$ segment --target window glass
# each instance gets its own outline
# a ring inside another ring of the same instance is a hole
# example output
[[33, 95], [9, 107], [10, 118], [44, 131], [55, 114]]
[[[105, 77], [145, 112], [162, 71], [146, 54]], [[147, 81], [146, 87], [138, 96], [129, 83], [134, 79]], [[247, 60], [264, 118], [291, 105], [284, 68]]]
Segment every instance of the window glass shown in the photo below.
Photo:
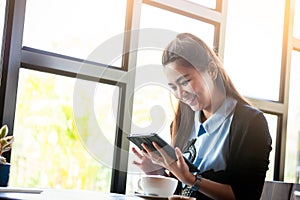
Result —
[[[101, 55], [90, 58], [89, 56], [97, 47], [116, 35], [124, 32], [125, 26], [126, 1], [112, 0], [108, 1], [90, 0], [28, 0], [26, 4], [26, 11], [24, 32], [23, 45], [35, 48], [83, 59], [87, 59], [97, 62], [107, 64], [111, 64], [113, 63], [104, 63], [106, 62]], [[122, 42], [112, 50], [119, 52], [122, 52], [123, 47]], [[121, 67], [121, 62], [113, 64], [117, 66], [117, 67]]]
[[269, 160], [270, 160], [269, 169], [267, 172], [266, 176], [266, 180], [273, 180], [274, 170], [274, 166], [276, 146], [276, 139], [278, 117], [275, 115], [269, 114], [265, 114], [265, 116], [267, 120], [272, 140], [272, 149], [270, 153]]
[[[173, 96], [170, 96], [169, 88], [167, 87], [166, 80], [163, 73], [163, 68], [161, 64], [161, 60], [162, 52], [165, 47], [175, 36], [171, 38], [167, 41], [163, 41], [164, 35], [162, 35], [161, 38], [150, 38], [146, 41], [156, 40], [160, 40], [159, 46], [151, 46], [143, 47], [142, 45], [144, 41], [139, 40], [140, 48], [137, 53], [137, 65], [135, 89], [133, 108], [133, 124], [132, 129], [133, 131], [138, 130], [144, 132], [156, 132], [169, 143], [170, 141], [170, 125], [174, 115], [174, 110], [177, 104]], [[170, 31], [170, 33], [178, 32], [189, 32], [194, 34], [206, 41], [208, 45], [213, 46], [214, 27], [209, 24], [177, 14], [157, 8], [143, 4], [140, 23], [142, 28], [152, 28], [157, 30], [161, 29]], [[127, 184], [127, 193], [131, 194], [138, 189], [137, 187], [137, 182], [142, 172], [133, 166], [130, 161], [128, 168], [132, 170], [128, 173]], [[147, 36], [147, 32], [140, 32]], [[158, 20], [153, 20], [154, 16]], [[162, 40], [165, 44], [160, 44]], [[167, 32], [162, 31], [162, 34]]]
[[300, 96], [299, 92], [300, 90], [300, 52], [293, 51], [292, 54], [291, 67], [290, 80], [289, 103], [287, 129], [286, 157], [285, 164], [285, 171], [284, 178], [285, 176], [285, 181], [294, 182], [296, 181], [299, 182], [300, 168], [300, 123], [299, 125], [300, 117], [300, 104], [299, 106]]
[[294, 21], [294, 25], [293, 29], [294, 27], [293, 33], [294, 37], [297, 37], [295, 38], [300, 39], [300, 0], [295, 0], [295, 5], [294, 9], [295, 7]]
[[[161, 38], [154, 38], [149, 36], [147, 42], [154, 41], [152, 46], [143, 47], [144, 41], [140, 36], [139, 46], [140, 44], [137, 54], [137, 64], [135, 88], [133, 107], [133, 120], [132, 131], [143, 132], [156, 132], [169, 143], [170, 141], [170, 124], [174, 117], [174, 110], [177, 105], [177, 101], [170, 94], [169, 89], [166, 85], [166, 79], [164, 76], [162, 69], [161, 60], [162, 52], [165, 47], [175, 36], [166, 41], [163, 40], [164, 44], [160, 43], [166, 35], [161, 35]], [[204, 40], [211, 47], [213, 47], [214, 30], [214, 26], [197, 20], [164, 10], [151, 6], [143, 4], [141, 14], [140, 26], [143, 30], [147, 28], [151, 28], [157, 30], [162, 29], [162, 34], [165, 34], [164, 30], [170, 31], [170, 33], [181, 32], [189, 32], [196, 35]], [[126, 192], [131, 194], [138, 190], [137, 185], [138, 180], [141, 174], [144, 174], [138, 168], [134, 167], [130, 160], [128, 167], [130, 169], [128, 173]], [[147, 31], [141, 31], [140, 34], [145, 34], [147, 37]], [[159, 44], [154, 42], [160, 40]]]
[[[258, 0], [251, 1], [241, 0], [233, 0], [228, 2], [228, 12], [226, 26], [226, 34], [224, 58], [224, 64], [234, 83], [236, 83], [237, 89], [244, 95], [250, 97], [267, 99], [277, 101], [279, 98], [281, 59], [282, 42], [283, 34], [284, 10], [284, 0], [280, 0], [275, 2], [271, 0], [262, 1]], [[255, 16], [253, 13], [255, 10]]]
[[201, 5], [205, 6], [209, 8], [215, 9], [216, 7], [216, 1], [214, 0], [206, 1], [208, 0], [188, 0], [188, 1]]
[[[73, 93], [74, 86], [76, 79], [24, 69], [21, 69], [19, 79], [16, 112], [14, 130], [15, 139], [14, 146], [12, 150], [10, 179], [9, 186], [48, 188], [81, 189], [109, 192], [111, 179], [111, 165], [91, 151], [91, 145], [97, 145], [97, 134], [100, 132], [95, 133], [95, 124], [91, 124], [92, 114], [83, 112], [88, 109], [83, 96], [78, 96], [83, 99], [79, 107], [84, 111], [79, 114], [74, 112], [76, 104], [72, 104], [76, 97]], [[101, 127], [101, 129], [107, 141], [113, 145], [116, 125], [112, 112], [112, 106], [113, 91], [118, 89], [114, 86], [106, 85], [98, 83], [95, 93], [95, 104], [91, 107], [96, 116], [97, 126]], [[113, 155], [113, 151], [105, 151], [105, 155], [112, 159]], [[103, 150], [99, 153], [103, 154]]]
[[[140, 132], [143, 133], [151, 132], [155, 132], [161, 135], [166, 141], [170, 142], [170, 124], [174, 117], [174, 110], [177, 106], [177, 102], [172, 95], [169, 90], [165, 85], [161, 85], [161, 83], [155, 82], [143, 82], [143, 83], [136, 81], [136, 87], [134, 97], [132, 124], [132, 131], [136, 133]], [[140, 75], [144, 73], [143, 71], [138, 71], [137, 75]], [[162, 73], [158, 69], [157, 72]]]
[[206, 42], [210, 47], [213, 47], [214, 31], [214, 26], [185, 16], [174, 13], [158, 8], [145, 4], [143, 3], [141, 13], [140, 28], [151, 28], [164, 29], [177, 32], [179, 33], [184, 32], [189, 32], [196, 35]]
[[[0, 47], [2, 50], [3, 31], [4, 29], [4, 22], [5, 14], [6, 0], [0, 0]], [[0, 64], [1, 66], [2, 62], [0, 59]], [[1, 77], [0, 79], [1, 81]]]
[[[155, 83], [148, 82], [143, 85], [137, 86], [134, 95], [132, 129], [132, 133], [148, 133], [153, 132], [157, 133], [165, 140], [170, 144], [170, 124], [174, 117], [174, 110], [177, 104], [175, 99], [172, 98], [173, 106], [171, 102], [171, 97], [168, 89], [162, 86]], [[138, 180], [143, 173], [140, 169], [132, 164], [132, 161], [129, 161], [128, 165], [128, 169], [126, 189], [126, 193], [131, 194], [139, 190], [138, 186]], [[131, 149], [134, 145], [133, 146], [131, 142], [130, 147], [130, 153], [135, 160], [139, 161], [138, 157], [133, 156]], [[144, 73], [141, 70], [140, 73]]]

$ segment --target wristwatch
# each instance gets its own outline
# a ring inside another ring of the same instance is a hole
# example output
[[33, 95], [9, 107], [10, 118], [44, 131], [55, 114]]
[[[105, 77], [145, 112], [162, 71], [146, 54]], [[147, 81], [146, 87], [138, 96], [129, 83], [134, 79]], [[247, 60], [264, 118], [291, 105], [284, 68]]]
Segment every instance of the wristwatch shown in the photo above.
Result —
[[202, 177], [200, 174], [196, 174], [196, 180], [192, 187], [190, 189], [193, 191], [198, 191], [200, 187], [200, 184]]

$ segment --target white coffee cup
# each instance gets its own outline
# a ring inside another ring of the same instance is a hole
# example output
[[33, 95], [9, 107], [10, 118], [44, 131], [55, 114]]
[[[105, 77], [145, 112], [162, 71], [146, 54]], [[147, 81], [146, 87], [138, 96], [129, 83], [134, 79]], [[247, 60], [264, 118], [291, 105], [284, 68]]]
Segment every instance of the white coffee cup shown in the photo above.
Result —
[[178, 180], [174, 178], [157, 175], [143, 175], [139, 180], [139, 187], [143, 192], [144, 194], [149, 195], [167, 197], [173, 195], [176, 189], [178, 182]]

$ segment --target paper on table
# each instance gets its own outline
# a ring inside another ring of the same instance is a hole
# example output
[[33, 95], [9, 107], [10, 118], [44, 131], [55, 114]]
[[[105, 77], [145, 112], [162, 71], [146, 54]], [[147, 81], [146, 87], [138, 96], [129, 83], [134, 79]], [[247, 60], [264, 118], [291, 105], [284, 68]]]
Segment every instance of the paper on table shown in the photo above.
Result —
[[294, 195], [296, 196], [300, 196], [300, 191], [294, 191]]
[[125, 200], [136, 199], [139, 197], [130, 197], [126, 195], [119, 194], [113, 193], [106, 193], [90, 191], [80, 190], [68, 190], [60, 189], [62, 190], [54, 189], [50, 189], [48, 190], [44, 190], [41, 194], [41, 199], [44, 200], [51, 200], [55, 199], [56, 200], [80, 200], [84, 199], [93, 200], [105, 199], [116, 200]]

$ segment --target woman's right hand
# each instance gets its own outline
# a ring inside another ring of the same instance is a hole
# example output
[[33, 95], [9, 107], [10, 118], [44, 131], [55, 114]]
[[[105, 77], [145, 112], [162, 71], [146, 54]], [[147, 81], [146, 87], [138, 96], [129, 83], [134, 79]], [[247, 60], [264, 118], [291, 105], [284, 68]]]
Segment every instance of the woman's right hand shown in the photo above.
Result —
[[135, 155], [141, 160], [139, 161], [134, 160], [133, 163], [134, 164], [138, 166], [145, 174], [150, 175], [163, 175], [164, 173], [164, 168], [161, 166], [153, 163], [150, 159], [146, 157], [141, 153], [134, 147], [133, 146], [132, 150]]

